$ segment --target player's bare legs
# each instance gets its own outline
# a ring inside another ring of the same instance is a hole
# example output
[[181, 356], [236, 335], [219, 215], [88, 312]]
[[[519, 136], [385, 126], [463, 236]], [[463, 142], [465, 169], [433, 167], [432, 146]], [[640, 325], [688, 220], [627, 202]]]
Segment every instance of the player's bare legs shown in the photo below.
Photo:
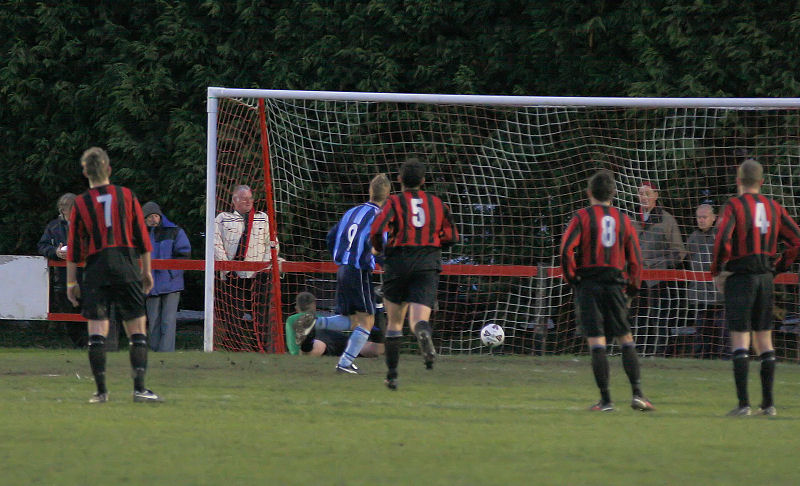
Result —
[[397, 369], [399, 361], [399, 349], [402, 338], [402, 331], [403, 325], [408, 308], [408, 303], [395, 303], [390, 301], [384, 297], [384, 303], [387, 316], [387, 327], [385, 339], [385, 359], [388, 371], [387, 374], [386, 385], [392, 390], [397, 390]]
[[762, 401], [757, 412], [759, 414], [773, 416], [777, 414], [774, 404], [773, 393], [773, 387], [776, 364], [776, 356], [773, 346], [771, 329], [764, 331], [757, 331], [753, 333], [753, 347], [758, 354], [761, 362], [760, 374], [762, 390]]
[[409, 304], [409, 322], [410, 328], [416, 337], [420, 346], [420, 351], [423, 355], [425, 364], [427, 369], [432, 369], [434, 360], [436, 355], [432, 340], [432, 329], [429, 320], [432, 309], [429, 307], [419, 303], [413, 302]]

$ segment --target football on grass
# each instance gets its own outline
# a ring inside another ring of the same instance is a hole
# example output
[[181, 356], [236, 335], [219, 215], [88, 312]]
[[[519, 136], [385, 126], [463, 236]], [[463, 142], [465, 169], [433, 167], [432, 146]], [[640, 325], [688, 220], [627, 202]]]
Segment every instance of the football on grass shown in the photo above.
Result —
[[505, 335], [503, 328], [495, 323], [489, 323], [482, 328], [480, 332], [480, 338], [483, 344], [491, 347], [499, 345], [504, 341]]

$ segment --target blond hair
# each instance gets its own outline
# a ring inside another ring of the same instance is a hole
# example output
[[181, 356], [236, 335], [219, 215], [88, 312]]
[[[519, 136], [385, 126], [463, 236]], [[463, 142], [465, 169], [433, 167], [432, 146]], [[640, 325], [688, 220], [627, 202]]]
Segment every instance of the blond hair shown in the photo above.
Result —
[[388, 197], [391, 190], [391, 184], [389, 179], [385, 173], [380, 173], [373, 178], [370, 182], [370, 198], [373, 202], [380, 203], [384, 202]]
[[107, 178], [110, 174], [110, 160], [108, 154], [102, 149], [98, 147], [91, 147], [83, 153], [80, 160], [86, 176], [90, 182], [100, 182]]

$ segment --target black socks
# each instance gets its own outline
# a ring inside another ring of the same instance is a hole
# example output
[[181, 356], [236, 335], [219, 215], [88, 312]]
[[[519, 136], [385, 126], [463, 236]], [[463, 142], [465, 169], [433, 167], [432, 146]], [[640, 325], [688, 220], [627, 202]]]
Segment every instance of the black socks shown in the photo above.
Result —
[[145, 334], [133, 334], [130, 338], [130, 349], [129, 354], [133, 374], [134, 386], [134, 390], [140, 392], [145, 390], [144, 384], [147, 365], [147, 340]]
[[762, 399], [761, 408], [764, 409], [774, 405], [772, 392], [776, 365], [776, 355], [774, 350], [764, 352], [760, 355], [761, 365], [760, 373], [762, 389]]
[[304, 339], [300, 346], [300, 350], [303, 352], [311, 352], [313, 349], [313, 343], [315, 339], [315, 328], [312, 328], [308, 335]]
[[609, 385], [609, 366], [605, 346], [596, 346], [591, 348], [591, 358], [592, 368], [596, 382], [601, 394], [601, 399], [603, 403], [610, 403], [611, 401], [608, 387]]
[[388, 369], [387, 378], [392, 379], [397, 377], [397, 369], [399, 362], [399, 351], [402, 338], [402, 331], [388, 331], [385, 340], [385, 361]]
[[747, 388], [747, 380], [749, 368], [749, 359], [748, 350], [741, 348], [734, 350], [732, 358], [734, 377], [739, 403], [739, 407], [749, 406], [749, 400]]
[[639, 362], [635, 345], [632, 341], [630, 344], [623, 344], [621, 347], [623, 367], [631, 385], [632, 391], [632, 395], [636, 397], [643, 397], [640, 385], [640, 371]]
[[94, 334], [89, 336], [88, 353], [90, 365], [96, 384], [98, 394], [108, 393], [105, 382], [106, 360], [105, 343], [106, 339], [104, 336]]

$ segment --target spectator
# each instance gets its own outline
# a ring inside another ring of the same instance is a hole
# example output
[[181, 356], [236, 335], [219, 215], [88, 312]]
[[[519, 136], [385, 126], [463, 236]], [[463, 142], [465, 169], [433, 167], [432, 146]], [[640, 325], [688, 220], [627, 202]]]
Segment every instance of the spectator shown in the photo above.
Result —
[[[66, 260], [67, 254], [67, 239], [69, 231], [69, 218], [73, 207], [76, 195], [72, 193], [65, 193], [58, 199], [57, 206], [59, 216], [48, 223], [43, 234], [38, 243], [37, 247], [39, 254], [51, 260]], [[52, 267], [50, 273], [50, 312], [71, 313], [76, 311], [66, 297], [66, 267]], [[88, 337], [85, 328], [77, 323], [64, 322], [61, 323], [75, 347], [82, 348], [88, 345]], [[83, 270], [78, 268], [78, 280]]]
[[[694, 355], [702, 358], [711, 357], [721, 357], [724, 346], [724, 326], [721, 301], [721, 296], [716, 289], [713, 281], [704, 281], [690, 280], [687, 285], [688, 299], [696, 324], [696, 338], [694, 350]], [[717, 230], [715, 226], [716, 216], [714, 209], [710, 204], [701, 204], [696, 211], [697, 228], [690, 235], [687, 240], [688, 260], [690, 270], [694, 272], [706, 272], [710, 271], [714, 242]]]
[[[148, 295], [146, 302], [150, 349], [159, 352], [171, 352], [175, 350], [176, 320], [180, 294], [184, 287], [183, 270], [159, 269], [153, 271], [154, 287]], [[189, 258], [191, 253], [190, 243], [184, 230], [166, 218], [156, 202], [152, 201], [143, 204], [142, 209], [153, 249], [151, 255], [151, 259], [178, 259]]]
[[[268, 329], [268, 303], [271, 286], [270, 272], [266, 271], [232, 271], [221, 273], [220, 277], [216, 319], [220, 329], [220, 346], [226, 349], [258, 351], [263, 350], [262, 338]], [[215, 261], [258, 261], [269, 262], [271, 258], [269, 234], [269, 222], [264, 212], [254, 210], [252, 192], [249, 186], [239, 185], [234, 188], [232, 200], [234, 212], [222, 212], [216, 216], [215, 247]]]
[[[677, 222], [673, 216], [658, 204], [659, 192], [655, 182], [643, 181], [638, 191], [641, 208], [639, 220], [635, 223], [640, 244], [643, 264], [643, 269], [675, 269], [679, 267], [686, 256], [686, 252]], [[678, 288], [667, 281], [645, 280], [639, 300], [639, 310], [637, 318], [637, 335], [644, 338], [643, 355], [664, 354], [669, 322], [677, 320], [677, 309], [672, 309], [671, 302], [678, 300]]]
[[[310, 292], [302, 292], [297, 295], [295, 308], [297, 312], [288, 318], [285, 325], [285, 332], [287, 352], [292, 355], [301, 354], [315, 356], [340, 356], [344, 351], [348, 343], [348, 332], [351, 328], [350, 319], [346, 316], [339, 315], [323, 316], [316, 311], [316, 298]], [[384, 350], [382, 327], [376, 323], [372, 328], [367, 343], [361, 348], [359, 356], [366, 357], [376, 357], [383, 354]], [[295, 325], [308, 317], [313, 316], [314, 324], [312, 332], [306, 335], [302, 342], [298, 345], [295, 340], [296, 332]]]

